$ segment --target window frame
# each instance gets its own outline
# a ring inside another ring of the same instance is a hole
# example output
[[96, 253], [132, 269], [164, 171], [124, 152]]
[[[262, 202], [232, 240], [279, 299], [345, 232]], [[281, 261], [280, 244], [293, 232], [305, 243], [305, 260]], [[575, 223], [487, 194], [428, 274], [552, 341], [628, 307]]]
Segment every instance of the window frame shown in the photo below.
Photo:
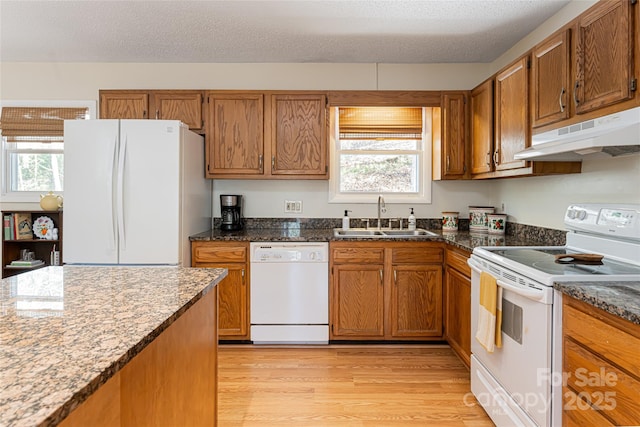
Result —
[[[418, 156], [418, 192], [409, 194], [387, 193], [389, 192], [355, 194], [340, 191], [340, 166], [338, 145], [339, 141], [339, 131], [338, 127], [339, 111], [339, 106], [331, 106], [329, 111], [330, 117], [330, 135], [329, 139], [330, 151], [330, 170], [328, 203], [377, 203], [377, 196], [382, 195], [387, 203], [431, 204], [432, 196], [432, 148], [433, 144], [432, 107], [422, 106], [424, 110], [422, 132], [422, 151]], [[398, 154], [404, 151], [397, 151]]]
[[[11, 180], [9, 164], [10, 160], [9, 152], [3, 138], [0, 145], [0, 161], [2, 165], [2, 173], [0, 177], [0, 203], [39, 203], [42, 191], [10, 191], [10, 184]], [[93, 100], [78, 101], [74, 100], [12, 100], [8, 101], [0, 101], [0, 115], [3, 107], [39, 107], [52, 108], [56, 107], [67, 108], [79, 107], [88, 109], [89, 115], [88, 119], [92, 119], [97, 118], [97, 102]], [[54, 150], [40, 150], [37, 152], [54, 153], [59, 153], [58, 149]], [[64, 191], [56, 191], [56, 194], [64, 194]], [[64, 159], [64, 148], [62, 152]]]

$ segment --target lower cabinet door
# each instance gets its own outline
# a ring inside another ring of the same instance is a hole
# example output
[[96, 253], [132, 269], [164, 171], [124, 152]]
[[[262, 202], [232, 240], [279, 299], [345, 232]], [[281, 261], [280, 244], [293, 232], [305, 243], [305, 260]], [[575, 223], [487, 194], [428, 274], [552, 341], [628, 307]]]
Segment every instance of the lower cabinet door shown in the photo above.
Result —
[[445, 273], [445, 293], [446, 297], [445, 306], [445, 320], [446, 338], [452, 348], [469, 368], [470, 365], [471, 323], [470, 319], [471, 303], [471, 286], [470, 279], [458, 271], [451, 268], [447, 267]]
[[330, 333], [332, 339], [365, 339], [380, 338], [384, 336], [384, 288], [383, 265], [335, 265], [332, 284], [331, 313], [331, 329]]
[[228, 264], [224, 265], [217, 265], [218, 268], [228, 268], [228, 275], [218, 286], [218, 296], [219, 300], [218, 313], [218, 321], [219, 339], [224, 340], [234, 339], [241, 340], [249, 340], [249, 334], [248, 304], [247, 283], [247, 272], [244, 264]]
[[394, 338], [403, 337], [442, 337], [442, 268], [438, 265], [394, 265], [391, 290], [391, 334]]

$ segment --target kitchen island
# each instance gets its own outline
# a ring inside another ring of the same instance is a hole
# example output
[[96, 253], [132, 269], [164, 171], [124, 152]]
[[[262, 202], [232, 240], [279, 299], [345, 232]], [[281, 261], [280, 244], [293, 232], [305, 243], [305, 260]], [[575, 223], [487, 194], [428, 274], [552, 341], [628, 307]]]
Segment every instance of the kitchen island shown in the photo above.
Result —
[[164, 423], [195, 425], [183, 417], [190, 415], [198, 416], [201, 424], [215, 425], [215, 384], [217, 343], [216, 316], [216, 286], [227, 274], [226, 269], [201, 269], [174, 267], [65, 267], [50, 267], [4, 279], [0, 284], [0, 426], [16, 426], [91, 425], [96, 416], [105, 425], [136, 425], [157, 424], [160, 416]]

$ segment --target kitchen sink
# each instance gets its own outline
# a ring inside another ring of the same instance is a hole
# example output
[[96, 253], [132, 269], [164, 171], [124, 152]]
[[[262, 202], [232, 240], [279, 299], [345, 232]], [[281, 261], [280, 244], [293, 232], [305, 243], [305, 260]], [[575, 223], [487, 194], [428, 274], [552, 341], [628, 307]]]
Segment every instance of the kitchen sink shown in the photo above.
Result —
[[408, 230], [386, 230], [384, 229], [380, 230], [374, 229], [354, 228], [347, 230], [343, 230], [337, 227], [334, 231], [334, 237], [339, 238], [382, 238], [389, 239], [398, 238], [425, 237], [437, 237], [437, 234], [424, 229]]

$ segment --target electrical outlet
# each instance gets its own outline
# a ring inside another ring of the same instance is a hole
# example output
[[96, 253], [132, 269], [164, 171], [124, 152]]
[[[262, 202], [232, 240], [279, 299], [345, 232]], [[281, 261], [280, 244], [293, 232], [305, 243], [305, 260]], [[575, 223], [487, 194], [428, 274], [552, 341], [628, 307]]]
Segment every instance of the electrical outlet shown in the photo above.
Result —
[[284, 212], [287, 213], [302, 213], [302, 201], [295, 201], [285, 200], [284, 205]]

